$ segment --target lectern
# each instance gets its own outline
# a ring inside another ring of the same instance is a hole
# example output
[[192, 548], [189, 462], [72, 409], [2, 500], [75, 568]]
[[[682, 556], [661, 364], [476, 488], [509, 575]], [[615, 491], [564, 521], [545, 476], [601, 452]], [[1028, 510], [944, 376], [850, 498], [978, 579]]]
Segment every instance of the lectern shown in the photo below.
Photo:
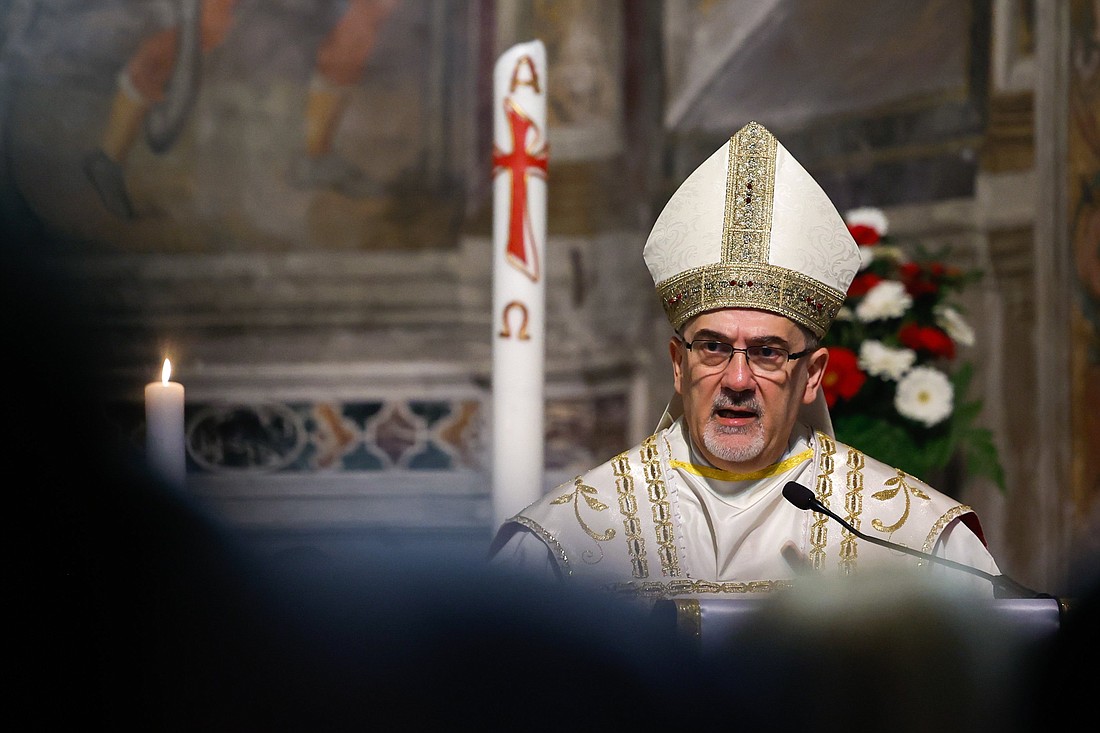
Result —
[[[653, 612], [659, 623], [690, 642], [700, 652], [706, 654], [735, 642], [739, 634], [747, 633], [776, 600], [773, 596], [738, 598], [712, 597], [663, 599], [655, 603]], [[968, 619], [1000, 625], [1012, 638], [1005, 641], [1028, 643], [1043, 641], [1053, 636], [1060, 627], [1067, 607], [1066, 602], [1053, 597], [1040, 598], [973, 600], [966, 610]]]

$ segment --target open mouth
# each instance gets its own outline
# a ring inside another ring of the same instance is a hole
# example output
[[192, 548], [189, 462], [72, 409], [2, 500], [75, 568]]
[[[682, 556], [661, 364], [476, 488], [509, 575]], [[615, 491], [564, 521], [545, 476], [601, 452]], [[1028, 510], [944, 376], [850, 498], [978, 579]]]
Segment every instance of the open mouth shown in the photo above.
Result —
[[715, 413], [719, 418], [728, 419], [744, 419], [755, 418], [758, 414], [753, 410], [745, 408], [729, 407], [716, 409]]

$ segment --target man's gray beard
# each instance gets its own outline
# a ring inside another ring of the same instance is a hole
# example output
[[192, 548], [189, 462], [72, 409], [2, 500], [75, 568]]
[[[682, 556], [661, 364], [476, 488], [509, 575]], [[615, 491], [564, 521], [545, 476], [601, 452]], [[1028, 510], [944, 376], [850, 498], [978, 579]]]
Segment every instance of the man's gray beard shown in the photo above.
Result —
[[[727, 427], [712, 421], [708, 422], [704, 430], [703, 443], [707, 450], [716, 458], [731, 463], [741, 463], [756, 459], [765, 448], [765, 438], [763, 425], [760, 419], [764, 414], [755, 400], [749, 400], [738, 406], [756, 410], [758, 419], [747, 427]], [[734, 408], [736, 403], [732, 400], [718, 398], [712, 409]], [[748, 439], [748, 443], [740, 441], [735, 445], [729, 444], [725, 439], [731, 436], [738, 436]]]
[[[764, 449], [765, 439], [762, 424], [758, 422], [744, 428], [727, 427], [711, 422], [705, 428], [703, 438], [704, 445], [713, 456], [724, 461], [732, 463], [740, 463], [749, 461], [758, 457]], [[726, 439], [730, 436], [743, 436], [748, 438], [748, 442], [740, 442], [731, 445]]]

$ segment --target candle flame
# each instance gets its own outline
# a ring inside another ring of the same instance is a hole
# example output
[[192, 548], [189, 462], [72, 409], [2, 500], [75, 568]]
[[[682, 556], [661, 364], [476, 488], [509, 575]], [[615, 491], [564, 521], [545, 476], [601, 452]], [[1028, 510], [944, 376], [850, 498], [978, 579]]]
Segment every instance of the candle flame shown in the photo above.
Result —
[[169, 359], [165, 358], [162, 369], [162, 384], [167, 385], [169, 381], [171, 373], [171, 363]]

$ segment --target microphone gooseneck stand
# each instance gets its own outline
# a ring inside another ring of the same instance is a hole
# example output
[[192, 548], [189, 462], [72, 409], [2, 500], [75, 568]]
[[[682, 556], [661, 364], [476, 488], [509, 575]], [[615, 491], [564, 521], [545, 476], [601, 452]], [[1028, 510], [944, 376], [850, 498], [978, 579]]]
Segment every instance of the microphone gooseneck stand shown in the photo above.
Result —
[[782, 493], [785, 499], [798, 508], [804, 510], [811, 510], [828, 516], [859, 538], [877, 545], [902, 552], [919, 558], [979, 576], [987, 580], [992, 584], [995, 598], [1052, 598], [1049, 594], [1041, 593], [1025, 587], [1005, 575], [994, 575], [974, 567], [929, 554], [895, 543], [865, 534], [857, 530], [847, 522], [822, 504], [810, 489], [794, 481], [790, 481], [785, 486]]

